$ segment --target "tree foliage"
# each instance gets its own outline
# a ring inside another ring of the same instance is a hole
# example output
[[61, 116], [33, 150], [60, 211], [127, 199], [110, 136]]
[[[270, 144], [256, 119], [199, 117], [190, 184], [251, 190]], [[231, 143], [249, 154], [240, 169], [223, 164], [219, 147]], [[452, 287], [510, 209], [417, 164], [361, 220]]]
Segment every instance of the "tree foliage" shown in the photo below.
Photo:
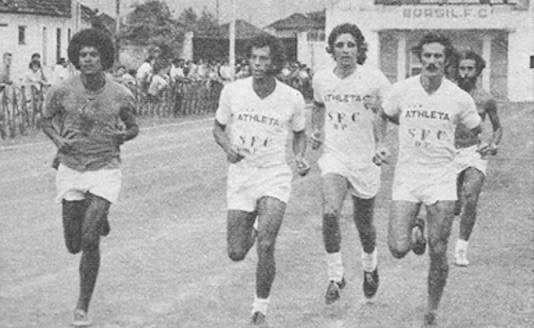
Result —
[[141, 4], [136, 4], [134, 9], [127, 17], [126, 23], [121, 33], [120, 39], [129, 43], [150, 47], [158, 46], [162, 52], [162, 56], [169, 58], [175, 57], [181, 50], [186, 32], [192, 31], [196, 34], [199, 33], [217, 35], [219, 28], [216, 18], [205, 8], [199, 17], [192, 7], [190, 7], [181, 12], [176, 20], [172, 18], [170, 10], [165, 2], [158, 0], [151, 0]]
[[172, 18], [171, 13], [165, 2], [153, 0], [144, 3], [136, 5], [135, 9], [127, 16], [127, 22], [121, 34], [121, 40], [125, 40], [128, 42], [149, 47], [156, 46], [160, 48], [163, 56], [168, 57], [172, 56], [180, 51], [184, 37], [184, 32]]

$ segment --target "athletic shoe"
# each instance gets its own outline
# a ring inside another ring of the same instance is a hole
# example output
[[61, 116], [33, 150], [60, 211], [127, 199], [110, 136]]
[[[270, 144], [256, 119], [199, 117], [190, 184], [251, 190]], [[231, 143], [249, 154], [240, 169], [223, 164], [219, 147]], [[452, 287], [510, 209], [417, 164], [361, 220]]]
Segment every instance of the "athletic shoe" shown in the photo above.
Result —
[[423, 327], [437, 326], [436, 318], [436, 314], [433, 312], [429, 312], [424, 314]]
[[255, 325], [261, 325], [266, 323], [266, 315], [263, 313], [259, 311], [255, 311], [257, 312], [254, 312], [251, 319], [251, 323]]
[[344, 277], [343, 277], [341, 281], [341, 282], [330, 281], [325, 296], [325, 301], [327, 305], [331, 304], [337, 301], [340, 297], [340, 291], [345, 287], [346, 283]]
[[414, 225], [413, 229], [417, 229], [416, 228], [420, 230], [420, 237], [416, 240], [414, 245], [412, 249], [415, 254], [417, 255], [421, 255], [425, 253], [426, 247], [426, 240], [424, 234], [425, 222], [422, 218], [417, 218]]
[[87, 327], [91, 325], [93, 323], [89, 320], [87, 312], [84, 311], [80, 309], [78, 309], [74, 311], [72, 326], [77, 327]]
[[455, 253], [455, 259], [454, 264], [457, 266], [463, 267], [467, 267], [469, 264], [469, 262], [467, 258], [467, 251], [464, 249], [457, 249]]
[[364, 271], [363, 280], [363, 289], [365, 297], [369, 299], [373, 297], [376, 293], [379, 286], [379, 281], [378, 268], [375, 268], [375, 270], [371, 272]]

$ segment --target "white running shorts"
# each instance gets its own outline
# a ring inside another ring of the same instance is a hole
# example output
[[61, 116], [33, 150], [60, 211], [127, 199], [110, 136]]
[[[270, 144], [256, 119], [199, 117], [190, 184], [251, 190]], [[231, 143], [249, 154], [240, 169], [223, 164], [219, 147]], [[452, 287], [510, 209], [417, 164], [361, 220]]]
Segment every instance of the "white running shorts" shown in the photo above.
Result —
[[291, 190], [292, 172], [288, 165], [282, 165], [264, 168], [259, 168], [251, 166], [244, 166], [239, 164], [230, 164], [228, 174], [227, 202], [229, 210], [240, 210], [248, 212], [252, 212], [256, 210], [257, 201], [261, 198], [267, 196], [275, 198], [285, 203], [288, 202]]
[[372, 163], [368, 166], [364, 168], [359, 168], [351, 167], [333, 155], [325, 152], [319, 159], [318, 164], [321, 171], [321, 175], [324, 176], [329, 173], [337, 174], [347, 178], [349, 180], [351, 192], [356, 197], [364, 199], [369, 199], [376, 196], [380, 188], [380, 177], [381, 171], [379, 167]]
[[95, 171], [88, 171], [82, 172], [69, 168], [62, 164], [59, 165], [56, 177], [56, 185], [57, 191], [56, 202], [60, 203], [64, 199], [68, 201], [82, 200], [85, 199], [85, 193], [88, 192], [105, 199], [112, 203], [116, 203], [118, 199], [121, 187], [122, 177], [121, 169], [103, 169]]
[[483, 159], [481, 155], [477, 151], [477, 144], [469, 147], [463, 148], [458, 148], [455, 159], [456, 172], [459, 174], [467, 168], [472, 167], [478, 170], [483, 174], [486, 175], [487, 163], [489, 162], [485, 159]]
[[422, 202], [426, 205], [430, 205], [434, 204], [438, 201], [457, 201], [456, 178], [448, 179], [436, 179], [428, 178], [423, 180], [411, 180], [400, 181], [396, 180], [393, 182], [392, 201], [408, 201], [416, 203]]

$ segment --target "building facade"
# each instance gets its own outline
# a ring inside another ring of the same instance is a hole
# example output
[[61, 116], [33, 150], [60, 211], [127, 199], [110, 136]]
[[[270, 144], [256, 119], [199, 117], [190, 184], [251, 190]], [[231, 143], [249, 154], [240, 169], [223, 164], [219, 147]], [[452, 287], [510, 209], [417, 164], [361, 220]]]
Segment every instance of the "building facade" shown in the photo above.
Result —
[[28, 69], [30, 58], [33, 53], [39, 53], [45, 74], [49, 75], [60, 57], [67, 58], [67, 47], [72, 35], [81, 29], [91, 27], [91, 21], [87, 19], [82, 19], [82, 9], [79, 1], [65, 0], [1, 0], [0, 5], [0, 55], [6, 52], [12, 53], [11, 79], [16, 83], [20, 83]]
[[534, 101], [534, 9], [530, 0], [361, 0], [357, 1], [345, 0], [330, 0], [326, 12], [326, 29], [327, 35], [335, 25], [346, 22], [355, 22], [361, 29], [369, 44], [368, 60], [370, 64], [378, 66], [393, 81], [397, 81], [420, 72], [420, 64], [412, 49], [423, 34], [429, 31], [438, 31], [450, 37], [456, 48], [463, 49], [471, 49], [481, 54], [487, 63], [482, 78], [482, 85], [499, 98], [514, 101]]
[[322, 68], [328, 60], [328, 55], [325, 50], [325, 11], [305, 13], [295, 13], [285, 18], [276, 21], [264, 28], [264, 30], [280, 38], [284, 43], [289, 60], [296, 60], [308, 66], [314, 71]]

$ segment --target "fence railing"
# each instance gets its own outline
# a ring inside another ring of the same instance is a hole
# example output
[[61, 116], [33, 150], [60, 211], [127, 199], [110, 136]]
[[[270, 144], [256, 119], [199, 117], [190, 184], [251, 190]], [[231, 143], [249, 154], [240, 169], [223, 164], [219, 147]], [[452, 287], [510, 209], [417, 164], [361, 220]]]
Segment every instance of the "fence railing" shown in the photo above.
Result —
[[[213, 112], [217, 109], [218, 99], [223, 85], [217, 81], [186, 81], [172, 84], [157, 96], [150, 96], [143, 90], [136, 85], [129, 86], [136, 99], [136, 116], [175, 117]], [[35, 87], [3, 85], [0, 94], [0, 139], [14, 138], [18, 135], [22, 135], [37, 127], [43, 108], [45, 89], [40, 89]]]
[[215, 112], [218, 104], [219, 96], [223, 86], [221, 82], [201, 80], [202, 81], [195, 81], [179, 82], [172, 84], [159, 95], [155, 97], [148, 94], [138, 86], [132, 84], [130, 87], [136, 98], [137, 102], [136, 115], [142, 116], [174, 117], [205, 113]]
[[25, 134], [27, 130], [34, 128], [37, 124], [42, 112], [44, 90], [33, 86], [28, 86], [14, 87], [10, 85], [2, 85], [0, 92], [0, 139], [12, 138], [19, 134]]

